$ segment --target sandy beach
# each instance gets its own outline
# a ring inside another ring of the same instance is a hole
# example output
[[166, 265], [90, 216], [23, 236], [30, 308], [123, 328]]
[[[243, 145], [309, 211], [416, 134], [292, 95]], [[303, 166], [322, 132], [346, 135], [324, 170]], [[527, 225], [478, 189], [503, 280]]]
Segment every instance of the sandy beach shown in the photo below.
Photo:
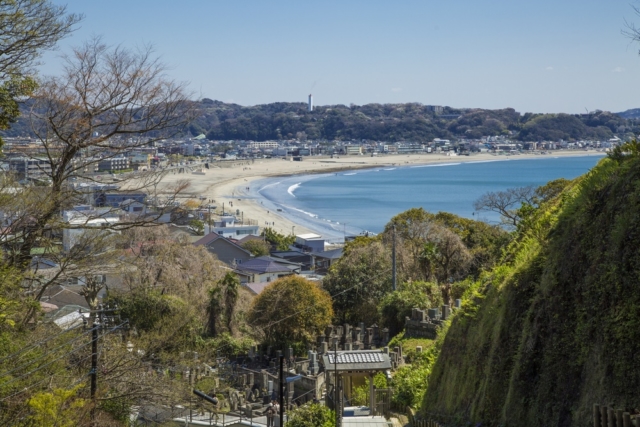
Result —
[[255, 197], [249, 197], [247, 191], [256, 180], [272, 177], [310, 174], [389, 166], [404, 166], [428, 164], [495, 160], [505, 158], [512, 160], [531, 158], [567, 156], [603, 156], [603, 152], [570, 150], [572, 151], [554, 151], [549, 154], [526, 154], [507, 156], [482, 153], [469, 156], [449, 156], [442, 154], [387, 155], [374, 157], [356, 156], [341, 156], [337, 158], [323, 157], [305, 157], [303, 161], [284, 160], [279, 158], [238, 161], [219, 161], [210, 164], [211, 169], [204, 169], [203, 174], [169, 172], [163, 179], [159, 190], [162, 191], [162, 186], [171, 187], [181, 180], [186, 180], [191, 183], [184, 193], [185, 198], [196, 198], [213, 199], [220, 212], [225, 205], [225, 212], [240, 210], [245, 220], [255, 220], [262, 229], [268, 222], [277, 231], [284, 234], [290, 234], [295, 226], [295, 234], [310, 233], [314, 231], [295, 223], [274, 211], [265, 209]]

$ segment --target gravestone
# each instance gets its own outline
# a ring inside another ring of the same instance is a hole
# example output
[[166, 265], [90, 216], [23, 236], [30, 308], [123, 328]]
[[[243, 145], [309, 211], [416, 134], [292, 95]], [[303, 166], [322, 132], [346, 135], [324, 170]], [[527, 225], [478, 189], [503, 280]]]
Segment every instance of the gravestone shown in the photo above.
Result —
[[308, 369], [310, 374], [316, 376], [314, 375], [318, 375], [319, 371], [319, 365], [317, 359], [317, 354], [314, 352], [309, 352], [309, 367]]
[[441, 311], [442, 315], [441, 319], [443, 320], [447, 320], [449, 318], [450, 312], [450, 306], [448, 305], [442, 305], [442, 309]]

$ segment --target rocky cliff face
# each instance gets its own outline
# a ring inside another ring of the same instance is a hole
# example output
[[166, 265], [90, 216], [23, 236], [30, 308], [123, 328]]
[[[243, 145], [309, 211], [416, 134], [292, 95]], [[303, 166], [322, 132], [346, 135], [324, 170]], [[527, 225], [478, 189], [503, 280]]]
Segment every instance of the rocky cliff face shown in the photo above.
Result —
[[433, 371], [421, 411], [440, 414], [450, 420], [505, 426], [591, 426], [592, 404], [609, 404], [617, 408], [640, 409], [640, 157], [634, 154], [603, 161], [588, 174], [576, 180], [560, 195], [537, 210], [521, 225], [518, 236], [509, 249], [504, 263], [482, 278], [470, 292], [462, 310], [454, 318]]

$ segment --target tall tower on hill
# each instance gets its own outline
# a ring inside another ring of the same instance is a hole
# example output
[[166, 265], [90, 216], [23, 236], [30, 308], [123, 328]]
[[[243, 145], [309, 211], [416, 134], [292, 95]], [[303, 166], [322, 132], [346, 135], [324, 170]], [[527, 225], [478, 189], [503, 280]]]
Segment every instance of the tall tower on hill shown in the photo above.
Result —
[[308, 101], [308, 111], [311, 112], [313, 111], [313, 95], [311, 94], [309, 94]]

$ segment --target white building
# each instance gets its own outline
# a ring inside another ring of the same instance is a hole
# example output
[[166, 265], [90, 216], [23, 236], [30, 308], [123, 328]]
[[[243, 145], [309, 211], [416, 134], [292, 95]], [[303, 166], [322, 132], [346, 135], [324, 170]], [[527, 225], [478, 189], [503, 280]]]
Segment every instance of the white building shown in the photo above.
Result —
[[248, 146], [250, 148], [267, 149], [271, 149], [278, 148], [278, 143], [274, 141], [264, 141], [262, 142], [250, 142]]
[[226, 215], [219, 218], [221, 220], [213, 221], [210, 226], [205, 221], [205, 235], [214, 232], [226, 238], [242, 239], [248, 235], [260, 236], [258, 225], [250, 225], [238, 224], [235, 217], [231, 215]]
[[66, 252], [70, 251], [77, 243], [81, 241], [85, 233], [93, 233], [102, 229], [106, 235], [114, 231], [109, 229], [104, 230], [106, 228], [116, 224], [120, 221], [120, 217], [108, 208], [98, 209], [93, 209], [88, 206], [79, 206], [72, 210], [63, 212], [63, 220], [65, 224], [63, 226], [63, 250]]

